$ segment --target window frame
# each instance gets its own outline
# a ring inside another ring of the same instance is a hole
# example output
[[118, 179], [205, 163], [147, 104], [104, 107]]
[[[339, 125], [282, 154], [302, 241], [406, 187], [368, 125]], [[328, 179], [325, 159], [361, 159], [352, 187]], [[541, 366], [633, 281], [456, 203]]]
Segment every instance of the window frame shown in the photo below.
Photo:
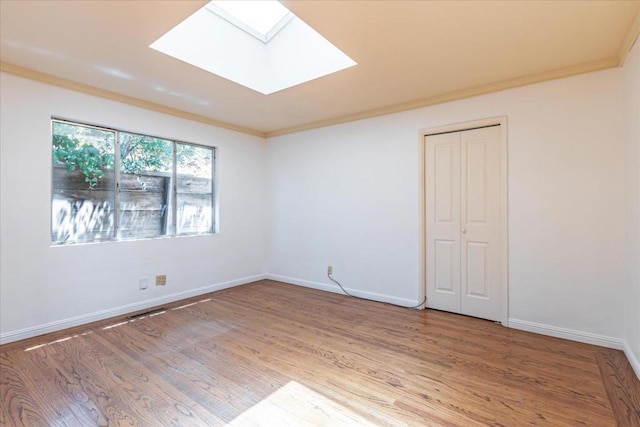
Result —
[[[59, 241], [53, 240], [54, 225], [52, 220], [53, 212], [54, 188], [53, 184], [54, 162], [51, 161], [49, 213], [50, 228], [49, 239], [52, 246], [76, 245], [109, 242], [125, 242], [195, 236], [218, 235], [218, 192], [217, 181], [218, 159], [218, 147], [138, 132], [121, 129], [52, 116], [50, 122], [51, 149], [53, 153], [54, 122], [94, 129], [101, 131], [114, 133], [114, 204], [113, 215], [114, 231], [113, 236], [84, 241]], [[145, 237], [121, 238], [120, 216], [121, 210], [120, 202], [121, 164], [120, 152], [121, 142], [121, 133], [125, 133], [145, 137], [161, 139], [170, 142], [172, 146], [171, 191], [172, 196], [171, 205], [166, 208], [171, 210], [171, 218], [170, 231], [163, 235]], [[177, 145], [185, 145], [211, 150], [211, 226], [206, 232], [186, 232], [178, 233], [177, 220], [178, 215], [177, 202], [178, 177], [177, 172]]]

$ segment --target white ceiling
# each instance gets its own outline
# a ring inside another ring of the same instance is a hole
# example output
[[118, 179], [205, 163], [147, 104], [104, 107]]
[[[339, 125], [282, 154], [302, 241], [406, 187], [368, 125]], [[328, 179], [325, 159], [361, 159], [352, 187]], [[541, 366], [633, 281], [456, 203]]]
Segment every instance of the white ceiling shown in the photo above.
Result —
[[0, 57], [5, 71], [27, 74], [31, 70], [126, 96], [123, 100], [154, 107], [164, 106], [257, 134], [269, 135], [452, 99], [534, 81], [619, 65], [638, 32], [640, 0], [614, 1], [283, 1], [288, 8], [358, 63], [355, 67], [269, 95], [264, 95], [162, 54], [147, 46], [203, 5], [206, 1], [26, 1], [0, 0]]

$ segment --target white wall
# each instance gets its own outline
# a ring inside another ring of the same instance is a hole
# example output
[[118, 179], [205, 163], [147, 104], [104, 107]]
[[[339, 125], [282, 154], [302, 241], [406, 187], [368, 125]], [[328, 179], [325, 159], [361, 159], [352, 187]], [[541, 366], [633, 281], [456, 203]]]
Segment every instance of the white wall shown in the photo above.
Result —
[[622, 70], [610, 69], [425, 108], [272, 138], [268, 148], [268, 169], [272, 218], [268, 271], [273, 278], [325, 289], [335, 289], [325, 276], [327, 264], [334, 267], [334, 277], [359, 294], [402, 304], [417, 304], [421, 282], [421, 152], [420, 129], [504, 115], [508, 116], [510, 319], [511, 326], [621, 347], [623, 316], [620, 309], [624, 296], [624, 105]]
[[624, 89], [626, 101], [625, 180], [625, 220], [626, 256], [625, 271], [624, 308], [625, 338], [628, 346], [625, 350], [637, 374], [640, 378], [640, 42], [636, 41], [635, 46], [628, 57], [623, 69], [624, 75]]
[[[0, 108], [1, 114], [0, 167], [0, 340], [9, 341], [171, 300], [263, 277], [266, 242], [264, 215], [265, 143], [263, 139], [233, 132], [50, 86], [3, 73], [0, 77]], [[218, 156], [220, 231], [218, 235], [52, 247], [50, 243], [51, 145], [50, 120], [52, 115], [80, 121], [219, 147]], [[150, 286], [146, 291], [138, 291], [138, 279], [144, 277], [152, 278], [157, 274], [168, 274], [167, 287]]]

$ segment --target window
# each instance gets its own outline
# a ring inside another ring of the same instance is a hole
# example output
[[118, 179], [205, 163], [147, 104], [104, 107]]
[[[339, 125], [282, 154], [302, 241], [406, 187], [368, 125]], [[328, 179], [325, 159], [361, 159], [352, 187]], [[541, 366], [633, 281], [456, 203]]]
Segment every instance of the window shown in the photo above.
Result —
[[52, 120], [53, 163], [52, 186], [52, 241], [59, 244], [111, 240], [150, 238], [163, 236], [205, 234], [214, 232], [215, 205], [214, 186], [215, 148], [58, 120]]
[[52, 219], [52, 241], [61, 243], [69, 241], [80, 242], [111, 239], [115, 237], [115, 195], [116, 181], [114, 164], [115, 158], [116, 135], [114, 131], [53, 121], [53, 134]]

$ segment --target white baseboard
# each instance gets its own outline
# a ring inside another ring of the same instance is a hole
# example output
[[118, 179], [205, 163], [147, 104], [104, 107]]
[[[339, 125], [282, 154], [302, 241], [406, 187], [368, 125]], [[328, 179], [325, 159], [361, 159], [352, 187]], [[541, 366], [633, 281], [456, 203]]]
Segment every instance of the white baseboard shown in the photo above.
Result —
[[[371, 300], [381, 302], [391, 303], [392, 304], [405, 307], [414, 307], [422, 301], [420, 301], [397, 297], [385, 294], [363, 291], [345, 287], [346, 290], [352, 295]], [[335, 293], [344, 294], [340, 288], [336, 285], [310, 281], [284, 276], [272, 274], [267, 274], [267, 279], [301, 286]]]
[[117, 307], [83, 315], [73, 317], [0, 334], [0, 344], [4, 344], [81, 325], [137, 311], [172, 302], [220, 290], [253, 282], [267, 278], [267, 274], [258, 274], [260, 275], [251, 276], [194, 289]]
[[507, 324], [512, 328], [554, 337], [601, 346], [614, 349], [623, 350], [625, 341], [621, 339], [597, 334], [564, 328], [533, 322], [510, 318]]
[[623, 350], [638, 379], [640, 380], [640, 361], [636, 355], [632, 350], [627, 341], [625, 339], [624, 343], [624, 347]]

